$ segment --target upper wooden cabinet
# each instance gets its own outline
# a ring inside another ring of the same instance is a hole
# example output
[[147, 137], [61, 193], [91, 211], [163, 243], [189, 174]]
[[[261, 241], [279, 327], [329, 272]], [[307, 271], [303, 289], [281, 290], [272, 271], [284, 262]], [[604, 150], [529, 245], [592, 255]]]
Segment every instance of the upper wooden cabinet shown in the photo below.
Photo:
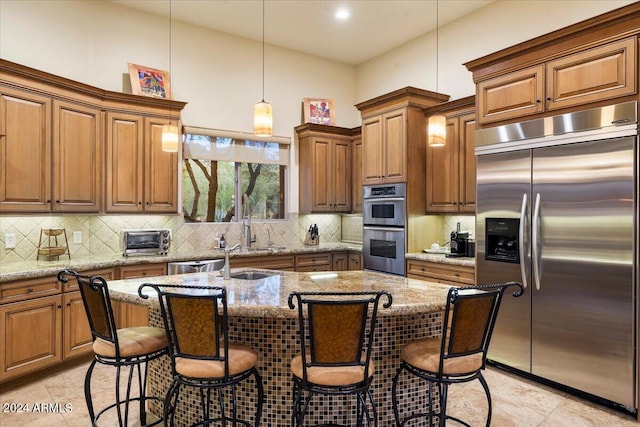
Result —
[[472, 72], [476, 86], [478, 127], [492, 126], [499, 122], [512, 122], [522, 118], [530, 119], [532, 115], [540, 115], [560, 110], [569, 111], [586, 108], [587, 104], [619, 102], [635, 99], [638, 92], [637, 69], [638, 34], [640, 34], [640, 5], [636, 3], [627, 6], [528, 41], [464, 64]]
[[8, 87], [0, 83], [0, 211], [5, 212], [49, 212], [51, 207], [51, 160], [52, 156], [51, 135], [51, 98]]
[[352, 162], [351, 129], [311, 124], [307, 124], [296, 127], [297, 138], [299, 142], [299, 213], [342, 212], [351, 212], [352, 184]]
[[363, 184], [363, 147], [361, 133], [361, 127], [352, 129], [352, 212], [361, 214], [363, 206], [363, 194], [362, 190]]
[[161, 125], [168, 123], [169, 116], [177, 116], [186, 103], [105, 91], [0, 59], [0, 213], [80, 212], [85, 213], [120, 212], [150, 212], [177, 213], [178, 169], [178, 154], [162, 152], [160, 145]]
[[[427, 147], [426, 200], [426, 213], [475, 213], [476, 199], [476, 161], [474, 149], [475, 119], [475, 97], [468, 97], [462, 99], [438, 105], [438, 112], [444, 114], [447, 120], [447, 139], [444, 147]], [[433, 109], [429, 109], [424, 111], [427, 117], [437, 112]]]
[[119, 212], [176, 213], [178, 200], [178, 184], [177, 153], [163, 152], [161, 146], [161, 130], [166, 121], [161, 119], [146, 118], [139, 115], [108, 112], [107, 117], [107, 161], [106, 212]]
[[363, 168], [363, 185], [388, 183], [411, 182], [412, 175], [424, 182], [426, 135], [423, 109], [448, 100], [448, 96], [412, 87], [407, 87], [356, 105], [361, 112], [362, 120]]

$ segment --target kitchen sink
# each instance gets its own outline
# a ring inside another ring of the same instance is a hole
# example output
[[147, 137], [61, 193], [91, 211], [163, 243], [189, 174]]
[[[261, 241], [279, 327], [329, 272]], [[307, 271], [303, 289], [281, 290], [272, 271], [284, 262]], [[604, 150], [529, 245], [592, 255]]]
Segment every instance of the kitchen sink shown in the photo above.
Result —
[[270, 277], [278, 274], [279, 273], [274, 273], [259, 271], [244, 271], [242, 272], [231, 273], [230, 277], [233, 279], [248, 280], [258, 280]]

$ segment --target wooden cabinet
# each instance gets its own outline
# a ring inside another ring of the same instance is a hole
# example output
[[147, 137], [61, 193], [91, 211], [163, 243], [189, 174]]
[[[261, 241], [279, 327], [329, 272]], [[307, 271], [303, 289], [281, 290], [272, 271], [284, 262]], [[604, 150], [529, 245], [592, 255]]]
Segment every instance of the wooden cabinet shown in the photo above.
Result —
[[[120, 301], [115, 303], [114, 312], [116, 319], [117, 328], [121, 328], [137, 326], [149, 326], [149, 309], [144, 306], [126, 303]], [[124, 266], [118, 267], [120, 279], [140, 278], [158, 276], [162, 276], [167, 274], [167, 263], [157, 263], [155, 264], [144, 264]]]
[[106, 211], [112, 212], [176, 213], [178, 196], [177, 153], [163, 152], [161, 146], [161, 129], [166, 120], [156, 120], [138, 115], [110, 112], [107, 115], [107, 183], [106, 194], [107, 202]]
[[307, 124], [296, 128], [299, 145], [299, 213], [342, 212], [351, 212], [352, 164], [351, 129]]
[[273, 255], [271, 256], [252, 256], [232, 257], [230, 260], [231, 268], [250, 267], [289, 271], [295, 271], [295, 259], [294, 255]]
[[407, 182], [406, 171], [407, 149], [406, 144], [407, 126], [406, 122], [407, 110], [403, 108], [371, 117], [363, 118], [362, 125], [363, 155], [363, 179], [365, 185], [373, 184]]
[[332, 256], [332, 270], [335, 271], [345, 271], [349, 269], [348, 266], [348, 257], [347, 253], [333, 253]]
[[[474, 104], [474, 97], [468, 97], [439, 107], [447, 119], [447, 139], [444, 147], [427, 147], [426, 198], [426, 213], [430, 214], [443, 213], [475, 213], [476, 197], [476, 161], [474, 149], [475, 119]], [[426, 116], [432, 114], [432, 110], [425, 110]]]
[[407, 277], [416, 279], [420, 279], [434, 282], [456, 286], [475, 285], [475, 267], [463, 266], [426, 261], [409, 259], [407, 262]]
[[563, 55], [563, 51], [557, 52], [545, 62], [517, 70], [505, 72], [487, 79], [476, 79], [476, 93], [478, 100], [478, 120], [480, 124], [513, 119], [547, 111], [576, 107], [582, 107], [586, 104], [631, 95], [637, 93], [637, 67], [636, 63], [637, 49], [637, 41], [635, 36], [584, 49], [574, 48], [572, 53]]
[[362, 254], [360, 253], [352, 252], [348, 254], [348, 270], [362, 270]]
[[101, 121], [101, 110], [97, 107], [92, 107], [54, 99], [53, 107], [53, 197], [50, 210], [57, 212], [70, 212], [99, 213], [101, 209], [102, 189], [102, 171], [103, 151]]
[[54, 295], [0, 306], [0, 341], [2, 348], [0, 355], [0, 382], [49, 366], [59, 363], [62, 359], [62, 295]]
[[[363, 148], [363, 184], [367, 185], [376, 184], [405, 182], [409, 184], [409, 192], [415, 186], [423, 188], [425, 165], [426, 123], [422, 109], [447, 101], [449, 96], [412, 87], [406, 87], [355, 105], [361, 113], [362, 120], [361, 133]], [[421, 191], [420, 200], [424, 197]]]
[[[91, 352], [92, 338], [86, 314], [77, 284], [74, 280], [62, 285], [55, 276], [45, 277], [4, 283], [0, 285], [0, 359], [0, 381], [8, 380], [58, 363], [64, 360]], [[103, 269], [82, 273], [92, 275], [98, 274], [108, 278], [113, 278], [114, 269]]]
[[166, 153], [161, 150], [161, 127], [168, 122], [168, 116], [178, 116], [185, 103], [105, 91], [0, 59], [0, 176], [0, 213], [41, 213], [46, 212], [73, 213], [177, 213], [178, 169], [178, 153]]
[[301, 254], [295, 256], [295, 270], [299, 272], [328, 271], [332, 270], [332, 257], [331, 253], [315, 253], [313, 254]]
[[71, 212], [98, 213], [101, 207], [102, 147], [99, 108], [54, 99], [24, 90], [0, 86], [0, 164], [4, 172], [0, 176], [0, 212]]
[[51, 98], [0, 85], [0, 170], [0, 212], [46, 212], [50, 211], [51, 191], [51, 119]]
[[352, 140], [352, 213], [361, 213], [363, 208], [363, 194], [362, 190], [364, 178], [363, 175], [363, 147], [361, 133], [361, 127], [353, 129]]

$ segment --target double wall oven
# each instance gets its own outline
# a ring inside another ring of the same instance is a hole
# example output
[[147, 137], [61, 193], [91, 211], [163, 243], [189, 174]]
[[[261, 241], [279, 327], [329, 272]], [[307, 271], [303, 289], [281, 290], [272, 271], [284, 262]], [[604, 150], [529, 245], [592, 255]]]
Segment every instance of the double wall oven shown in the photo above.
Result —
[[378, 271], [405, 276], [406, 230], [407, 215], [406, 208], [406, 183], [371, 185], [363, 186], [363, 257], [364, 269]]

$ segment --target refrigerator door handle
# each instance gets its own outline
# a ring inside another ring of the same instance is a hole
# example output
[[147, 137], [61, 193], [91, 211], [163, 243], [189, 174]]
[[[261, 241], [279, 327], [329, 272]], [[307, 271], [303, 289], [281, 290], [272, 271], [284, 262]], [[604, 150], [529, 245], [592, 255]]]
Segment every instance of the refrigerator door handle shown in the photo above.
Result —
[[532, 233], [532, 260], [534, 281], [536, 289], [540, 291], [540, 270], [539, 265], [540, 261], [538, 247], [539, 218], [540, 212], [541, 198], [540, 193], [537, 193], [535, 203], [533, 218]]
[[524, 248], [524, 240], [525, 222], [527, 207], [527, 193], [523, 193], [521, 209], [520, 221], [519, 228], [519, 235], [518, 239], [519, 243], [520, 263], [520, 267], [523, 287], [526, 289], [527, 287], [527, 279], [525, 262], [526, 258]]

